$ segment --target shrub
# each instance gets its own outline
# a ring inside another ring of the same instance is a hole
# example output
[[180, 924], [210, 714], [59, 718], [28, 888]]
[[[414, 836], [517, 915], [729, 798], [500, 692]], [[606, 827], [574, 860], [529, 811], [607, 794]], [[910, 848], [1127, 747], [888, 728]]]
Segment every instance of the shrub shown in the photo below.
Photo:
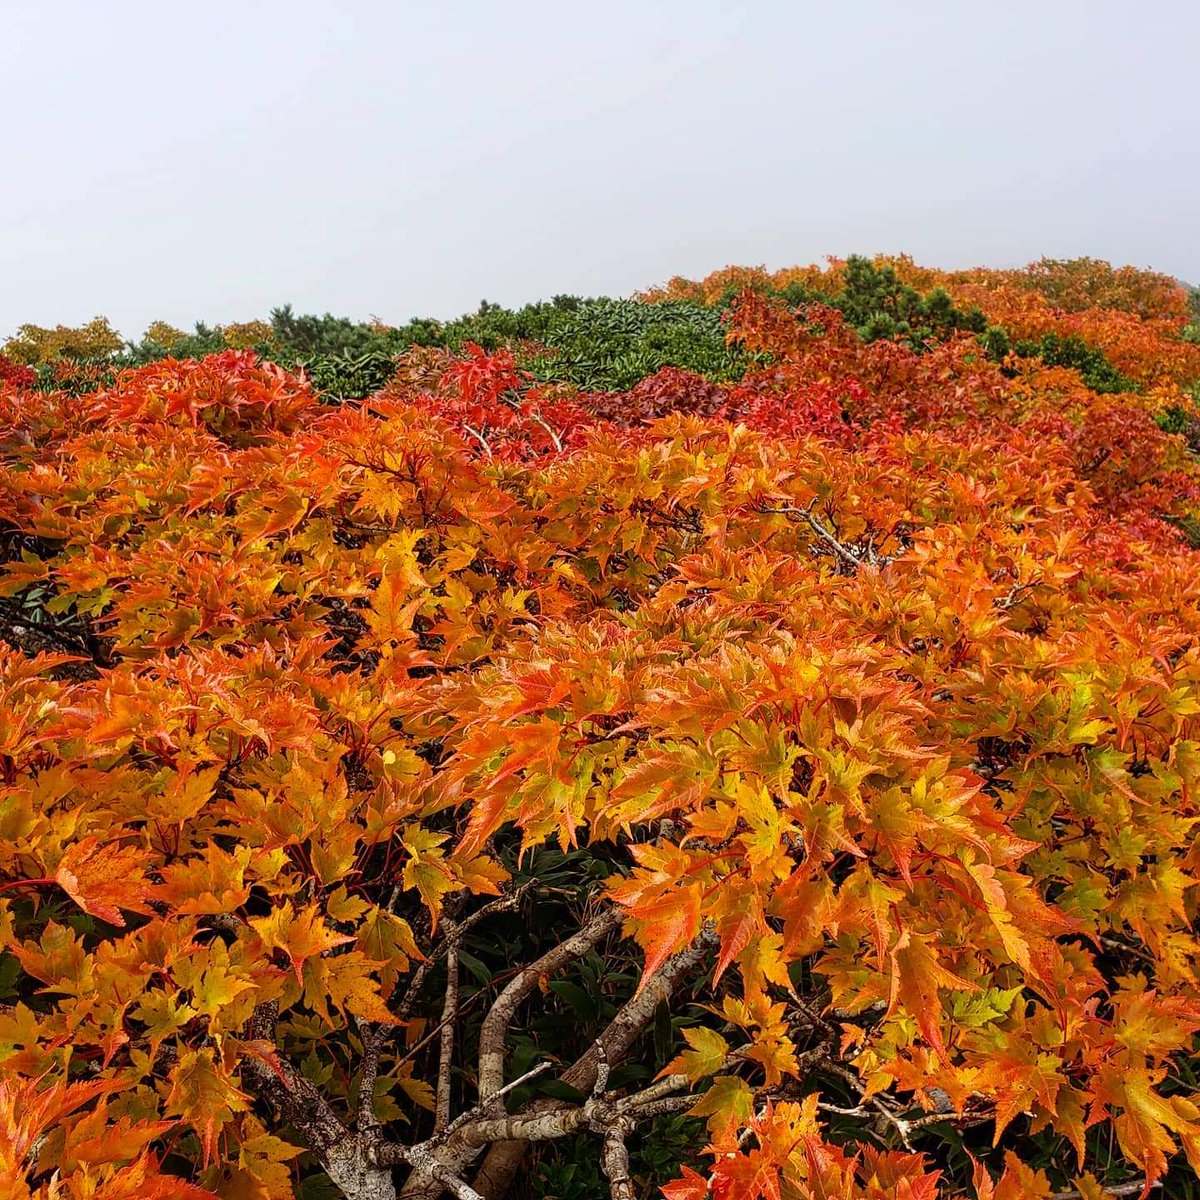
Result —
[[[580, 1200], [662, 1187], [669, 1200], [1102, 1195], [1106, 1188], [1195, 1197], [1200, 1133], [1196, 800], [1200, 783], [1200, 466], [1149, 414], [1164, 393], [1097, 395], [1074, 369], [1026, 359], [1007, 375], [968, 337], [924, 347], [861, 338], [842, 310], [810, 302], [801, 321], [768, 291], [742, 292], [728, 314], [737, 382], [668, 366], [612, 396], [536, 379], [520, 346], [413, 347], [369, 400], [324, 406], [306, 379], [241, 350], [126, 369], [93, 394], [0, 388], [0, 1191], [16, 1200], [251, 1197], [503, 1195], [513, 1183]], [[655, 321], [600, 303], [602, 368], [618, 376], [620, 320], [638, 347], [659, 334], [699, 353], [712, 331], [690, 302]], [[550, 319], [588, 338], [583, 306]]]
[[30, 324], [22, 324], [16, 333], [3, 344], [5, 356], [19, 363], [33, 367], [51, 364], [61, 360], [73, 362], [87, 362], [107, 359], [119, 352], [123, 344], [120, 337], [112, 328], [106, 318], [99, 316], [81, 327], [71, 327], [60, 325], [52, 329]]

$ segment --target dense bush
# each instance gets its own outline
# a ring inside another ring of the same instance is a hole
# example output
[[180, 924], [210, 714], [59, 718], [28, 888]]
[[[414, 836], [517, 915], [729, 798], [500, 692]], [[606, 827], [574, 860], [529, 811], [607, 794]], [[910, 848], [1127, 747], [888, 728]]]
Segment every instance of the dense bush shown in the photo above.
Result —
[[588, 390], [625, 389], [664, 366], [691, 371], [721, 382], [741, 377], [750, 360], [726, 342], [726, 330], [720, 311], [682, 301], [649, 306], [635, 301], [594, 300], [556, 316], [542, 332], [539, 339], [546, 351], [529, 356], [528, 365], [540, 378], [566, 381]]
[[89, 362], [107, 359], [119, 351], [122, 345], [121, 338], [112, 328], [106, 318], [98, 316], [83, 326], [71, 327], [60, 325], [52, 329], [24, 323], [4, 344], [3, 350], [6, 357], [19, 363], [33, 367], [52, 364], [62, 360], [70, 362]]
[[1088, 346], [1080, 337], [1074, 334], [1063, 336], [1049, 332], [1038, 339], [1023, 339], [1012, 342], [1002, 328], [992, 327], [985, 335], [985, 345], [994, 358], [1001, 359], [1010, 353], [1026, 358], [1037, 358], [1049, 366], [1067, 367], [1079, 371], [1084, 383], [1095, 392], [1102, 393], [1130, 392], [1138, 390], [1138, 383], [1123, 376], [1107, 359], [1102, 351]]
[[[1190, 360], [1171, 346], [1169, 376], [1133, 354], [1166, 345], [1165, 317], [1122, 313], [1149, 333], [1106, 317], [1144, 390], [1104, 394], [1046, 356], [993, 362], [973, 336], [865, 340], [842, 309], [808, 300], [801, 320], [769, 287], [740, 291], [727, 308], [586, 301], [548, 313], [537, 339], [387, 346], [396, 371], [368, 400], [325, 406], [311, 380], [243, 349], [122, 369], [115, 355], [95, 391], [0, 382], [0, 1199], [5, 1200], [265, 1200], [458, 1196], [718, 1200], [1022, 1200], [1138, 1193], [1200, 1198], [1200, 841], [1200, 469], [1181, 425], [1193, 402], [1172, 379]], [[640, 354], [657, 369], [626, 383]]]
[[921, 350], [960, 331], [982, 333], [986, 327], [986, 319], [978, 307], [964, 313], [955, 307], [949, 293], [942, 288], [934, 288], [924, 295], [900, 279], [893, 265], [877, 265], [863, 256], [850, 256], [839, 276], [837, 293], [828, 294], [803, 283], [794, 283], [784, 288], [782, 294], [789, 304], [797, 306], [816, 300], [837, 308], [865, 341], [901, 339], [913, 349]]
[[15, 387], [29, 388], [35, 385], [37, 381], [37, 373], [30, 367], [13, 361], [4, 355], [0, 354], [0, 384], [8, 384]]

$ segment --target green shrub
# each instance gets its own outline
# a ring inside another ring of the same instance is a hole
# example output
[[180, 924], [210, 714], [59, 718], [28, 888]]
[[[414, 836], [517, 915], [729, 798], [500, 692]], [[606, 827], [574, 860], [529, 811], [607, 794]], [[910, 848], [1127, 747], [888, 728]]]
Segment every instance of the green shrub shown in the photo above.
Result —
[[832, 297], [794, 283], [780, 294], [793, 307], [812, 301], [820, 301], [840, 310], [864, 340], [902, 340], [918, 352], [961, 331], [983, 334], [987, 321], [978, 307], [965, 312], [955, 307], [945, 289], [937, 288], [924, 295], [899, 279], [891, 266], [879, 267], [863, 256], [849, 256], [846, 265], [843, 291]]
[[1044, 335], [1040, 340], [1024, 339], [1015, 342], [1013, 350], [1022, 357], [1039, 357], [1048, 366], [1068, 367], [1078, 370], [1085, 384], [1098, 393], [1130, 392], [1139, 390], [1137, 383], [1122, 375], [1108, 360], [1101, 350], [1090, 347], [1076, 335], [1061, 336], [1052, 333]]

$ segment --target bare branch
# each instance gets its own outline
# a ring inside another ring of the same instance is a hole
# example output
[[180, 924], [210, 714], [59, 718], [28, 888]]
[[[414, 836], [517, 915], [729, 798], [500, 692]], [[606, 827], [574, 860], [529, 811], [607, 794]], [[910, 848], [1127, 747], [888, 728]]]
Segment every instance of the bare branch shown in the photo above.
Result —
[[448, 927], [452, 923], [444, 921], [443, 926], [446, 932], [439, 947], [419, 964], [395, 1012], [397, 1021], [402, 1022], [408, 1018], [429, 974], [443, 954], [447, 953], [452, 945], [456, 945], [469, 930], [484, 919], [498, 912], [513, 909], [531, 884], [525, 884], [454, 923], [452, 931]]
[[[374, 1161], [374, 1134], [354, 1133], [347, 1129], [314, 1085], [285, 1059], [275, 1056], [260, 1058], [247, 1054], [240, 1063], [241, 1079], [253, 1092], [272, 1108], [281, 1122], [293, 1126], [315, 1154], [332, 1181], [347, 1195], [359, 1200], [395, 1200], [396, 1193], [389, 1169]], [[277, 1003], [273, 1001], [256, 1007], [247, 1025], [247, 1035], [252, 1040], [274, 1044], [278, 1010]]]
[[634, 1114], [639, 1122], [651, 1119], [656, 1116], [674, 1114], [687, 1111], [697, 1103], [698, 1097], [693, 1094], [682, 1096], [669, 1096], [653, 1101], [638, 1104]]
[[763, 505], [758, 508], [760, 512], [799, 517], [805, 522], [836, 558], [852, 569], [865, 564], [882, 568], [892, 561], [891, 556], [879, 555], [875, 549], [873, 534], [869, 535], [864, 543], [857, 546], [849, 546], [844, 543], [814, 515], [815, 500], [804, 508], [788, 505], [773, 507]]
[[[616, 910], [608, 908], [593, 918], [574, 934], [519, 971], [502, 990], [484, 1019], [479, 1038], [479, 1110], [486, 1112], [502, 1112], [499, 1100], [504, 1091], [503, 1080], [507, 1035], [516, 1011], [525, 998], [536, 988], [540, 979], [589, 949], [618, 927], [620, 918]], [[440, 1159], [455, 1172], [470, 1162], [484, 1145], [505, 1138], [503, 1131], [477, 1140], [467, 1136], [466, 1129], [476, 1130], [480, 1124], [474, 1121], [470, 1126], [457, 1130]], [[436, 1195], [438, 1190], [431, 1177], [415, 1170], [402, 1188], [402, 1195], [409, 1197]]]
[[406, 1164], [414, 1168], [413, 1173], [429, 1177], [459, 1200], [485, 1200], [468, 1183], [449, 1170], [425, 1144], [412, 1147], [406, 1147], [390, 1144], [380, 1148], [377, 1156], [380, 1164], [388, 1166]]
[[451, 1081], [456, 1021], [459, 998], [459, 965], [456, 926], [447, 919], [447, 950], [445, 999], [442, 1012], [434, 1130], [438, 1133], [450, 1123]]
[[591, 920], [578, 931], [519, 972], [500, 993], [484, 1020], [479, 1039], [479, 1095], [481, 1104], [486, 1105], [502, 1087], [507, 1033], [518, 1006], [537, 986], [538, 980], [572, 959], [581, 955], [618, 927], [620, 916], [614, 909], [608, 908]]
[[358, 1026], [363, 1045], [363, 1054], [357, 1094], [356, 1128], [360, 1131], [379, 1128], [380, 1124], [375, 1108], [375, 1090], [383, 1044], [386, 1036], [381, 1026], [374, 1029], [365, 1022], [359, 1021]]
[[602, 1166], [609, 1183], [612, 1200], [635, 1200], [635, 1193], [630, 1171], [629, 1153], [625, 1141], [626, 1131], [621, 1124], [614, 1124], [605, 1132], [602, 1156]]
[[[676, 986], [700, 963], [715, 941], [715, 935], [705, 933], [694, 946], [671, 957], [619, 1011], [598, 1039], [610, 1064], [621, 1062], [637, 1038], [651, 1021], [658, 1006], [671, 996]], [[563, 1082], [586, 1094], [594, 1085], [598, 1059], [598, 1048], [596, 1043], [561, 1076]]]
[[623, 1098], [615, 1103], [615, 1111], [625, 1114], [634, 1113], [646, 1105], [687, 1087], [691, 1081], [684, 1074], [672, 1074], [661, 1079], [639, 1092]]
[[564, 448], [560, 437], [550, 424], [535, 410], [522, 408], [517, 400], [505, 397], [501, 399], [510, 407], [531, 419], [545, 431], [551, 439], [556, 452], [561, 453]]
[[530, 411], [529, 415], [533, 421], [545, 430], [551, 439], [556, 452], [562, 453], [563, 448], [562, 442], [557, 432], [538, 413]]
[[[895, 1129], [899, 1135], [902, 1143], [907, 1150], [912, 1150], [910, 1135], [913, 1125], [887, 1105], [878, 1095], [866, 1096], [866, 1090], [858, 1078], [852, 1071], [838, 1063], [830, 1062], [827, 1069], [844, 1079], [864, 1099], [862, 1104], [854, 1108], [844, 1108], [823, 1103], [818, 1104], [819, 1109], [844, 1115], [859, 1116], [869, 1116], [868, 1108], [873, 1109], [881, 1120]], [[945, 1120], [947, 1115], [937, 1114], [941, 1120]]]
[[[1101, 1194], [1110, 1197], [1119, 1197], [1140, 1196], [1148, 1188], [1145, 1180], [1101, 1188]], [[1082, 1193], [1074, 1189], [1053, 1193], [1050, 1200], [1081, 1200]], [[1147, 1185], [1151, 1189], [1160, 1189], [1162, 1185], [1161, 1181], [1156, 1180]]]
[[[701, 962], [715, 940], [714, 934], [705, 934], [689, 949], [673, 956], [645, 983], [639, 993], [626, 1002], [597, 1040], [560, 1078], [562, 1082], [585, 1094], [594, 1091], [597, 1085], [601, 1053], [609, 1064], [621, 1062], [637, 1038], [651, 1021], [658, 1005], [670, 997], [678, 983]], [[488, 1197], [500, 1197], [507, 1191], [517, 1174], [528, 1150], [527, 1142], [498, 1142], [489, 1148], [475, 1179], [475, 1186]]]
[[[418, 965], [401, 1000], [395, 1009], [396, 1025], [371, 1026], [360, 1022], [359, 1027], [364, 1049], [357, 1098], [356, 1127], [361, 1131], [379, 1128], [374, 1106], [374, 1090], [379, 1068], [383, 1045], [396, 1028], [407, 1020], [431, 971], [442, 955], [456, 951], [458, 943], [468, 930], [484, 919], [498, 912], [514, 908], [530, 885], [526, 884], [491, 902], [457, 922], [443, 921], [444, 936], [440, 946]], [[392, 911], [401, 885], [397, 884], [386, 907]], [[441, 1032], [446, 1026], [442, 1025], [437, 1032]]]
[[[349, 1132], [315, 1086], [285, 1059], [275, 1056], [268, 1061], [246, 1055], [239, 1066], [243, 1082], [270, 1105], [286, 1123], [294, 1126], [304, 1137], [310, 1148], [320, 1156], [332, 1146], [349, 1136]], [[252, 1040], [274, 1044], [278, 1010], [278, 1002], [272, 1001], [256, 1007], [247, 1025], [247, 1035]]]
[[610, 1067], [603, 1039], [597, 1039], [595, 1046], [597, 1056], [596, 1075], [591, 1094], [595, 1097], [601, 1096], [606, 1092], [610, 1071]]
[[[669, 1095], [689, 1085], [686, 1075], [672, 1075], [632, 1095], [615, 1099], [608, 1095], [594, 1095], [581, 1105], [532, 1108], [516, 1114], [484, 1115], [483, 1105], [457, 1119], [444, 1132], [429, 1139], [419, 1147], [431, 1153], [444, 1170], [456, 1176], [483, 1147], [497, 1143], [518, 1146], [523, 1153], [528, 1143], [560, 1139], [585, 1129], [606, 1135], [615, 1127], [627, 1136], [638, 1122], [668, 1112], [677, 1112], [695, 1103], [695, 1097]], [[437, 1178], [422, 1170], [413, 1170], [400, 1195], [408, 1197], [435, 1197], [443, 1190]], [[413, 1162], [409, 1147], [380, 1146], [378, 1162], [387, 1163]], [[474, 1189], [487, 1200], [495, 1181], [489, 1176], [484, 1184], [476, 1177]], [[524, 1081], [524, 1077], [502, 1090], [508, 1090]]]
[[[527, 1082], [544, 1073], [552, 1067], [552, 1063], [547, 1061], [538, 1065], [507, 1084], [496, 1093], [493, 1099], [498, 1099], [510, 1093]], [[482, 1111], [476, 1108], [475, 1113]]]
[[468, 423], [462, 422], [462, 428], [480, 442], [489, 460], [493, 458], [493, 452], [491, 447], [485, 436]]

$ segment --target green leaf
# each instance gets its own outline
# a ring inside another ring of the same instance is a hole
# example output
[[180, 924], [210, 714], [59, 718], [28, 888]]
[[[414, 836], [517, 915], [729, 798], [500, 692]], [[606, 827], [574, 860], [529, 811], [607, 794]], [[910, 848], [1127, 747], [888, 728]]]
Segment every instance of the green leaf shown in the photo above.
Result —
[[952, 1019], [962, 1027], [976, 1029], [994, 1021], [1001, 1020], [1009, 1014], [1016, 999], [1023, 990], [1020, 986], [1010, 989], [987, 988], [976, 992], [954, 992], [951, 1007]]
[[595, 1020], [597, 1012], [594, 1000], [584, 989], [573, 983], [563, 980], [556, 980], [549, 983], [550, 989], [564, 1001], [570, 1009], [586, 1021], [590, 1022]]

